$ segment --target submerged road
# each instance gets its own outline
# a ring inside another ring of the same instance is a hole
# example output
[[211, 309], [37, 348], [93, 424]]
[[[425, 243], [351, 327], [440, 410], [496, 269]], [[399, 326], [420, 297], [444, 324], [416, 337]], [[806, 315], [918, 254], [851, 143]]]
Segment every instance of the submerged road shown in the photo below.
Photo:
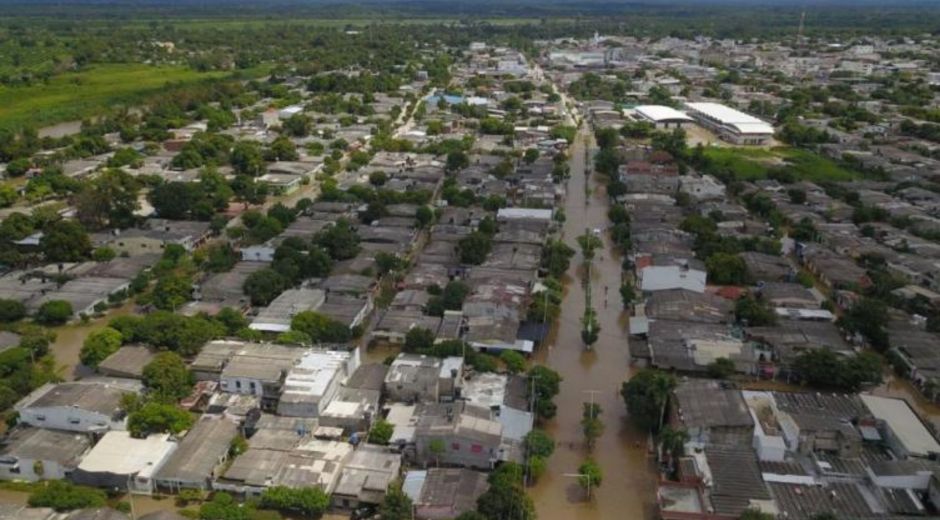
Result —
[[[586, 139], [591, 139], [589, 131], [582, 130], [573, 146], [570, 160], [571, 172], [565, 205], [566, 221], [563, 232], [564, 241], [577, 251], [566, 276], [566, 292], [558, 325], [535, 358], [537, 362], [549, 366], [564, 377], [556, 403], [558, 407], [557, 416], [543, 427], [556, 439], [557, 447], [549, 461], [546, 473], [530, 491], [541, 520], [596, 519], [641, 519], [653, 517], [656, 478], [653, 465], [646, 453], [646, 436], [627, 422], [625, 408], [619, 393], [622, 382], [629, 378], [630, 372], [626, 327], [628, 318], [620, 301], [621, 260], [608, 236], [604, 233], [605, 248], [594, 256], [592, 271], [593, 303], [601, 329], [599, 339], [590, 350], [585, 350], [580, 337], [580, 320], [585, 306], [585, 291], [581, 283], [585, 266], [575, 239], [586, 229], [606, 229], [608, 204], [603, 185], [593, 178], [586, 180]], [[591, 401], [592, 395], [603, 411], [601, 418], [606, 427], [591, 454], [585, 446], [580, 424], [583, 403]], [[563, 475], [577, 473], [578, 466], [591, 455], [603, 468], [603, 483], [589, 502], [576, 479]], [[591, 195], [585, 196], [585, 181], [591, 186]], [[609, 288], [605, 306], [605, 285]]]

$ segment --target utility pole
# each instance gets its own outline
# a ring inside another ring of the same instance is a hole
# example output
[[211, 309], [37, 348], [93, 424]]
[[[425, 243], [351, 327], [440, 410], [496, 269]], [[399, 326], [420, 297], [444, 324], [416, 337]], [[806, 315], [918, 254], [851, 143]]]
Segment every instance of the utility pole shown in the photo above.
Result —
[[802, 46], [804, 29], [805, 19], [805, 15], [806, 13], [804, 8], [801, 12], [797, 36], [797, 42], [796, 42], [798, 46]]
[[130, 507], [130, 512], [131, 520], [136, 520], [136, 515], [133, 497], [132, 483], [133, 475], [128, 475], [127, 484], [127, 496]]
[[583, 393], [587, 393], [590, 395], [590, 399], [591, 419], [594, 419], [595, 411], [595, 395], [601, 393], [601, 391], [595, 390], [582, 390]]
[[[535, 382], [539, 375], [533, 375], [529, 374], [530, 390], [530, 413], [535, 414]], [[529, 464], [529, 448], [526, 442], [526, 447], [524, 455], [525, 459], [524, 468], [524, 485], [530, 485], [530, 480], [531, 478]]]
[[587, 483], [587, 489], [588, 501], [591, 497], [591, 478], [589, 475], [581, 473], [568, 473], [561, 475], [564, 477], [571, 478], [584, 479]]

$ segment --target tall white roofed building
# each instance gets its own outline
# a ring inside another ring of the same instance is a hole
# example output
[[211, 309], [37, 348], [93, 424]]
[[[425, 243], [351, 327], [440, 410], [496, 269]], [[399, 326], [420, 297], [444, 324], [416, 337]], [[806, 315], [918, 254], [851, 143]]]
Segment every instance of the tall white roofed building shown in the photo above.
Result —
[[730, 107], [717, 103], [701, 102], [699, 103], [687, 103], [686, 107], [692, 117], [701, 125], [716, 133], [722, 140], [741, 145], [764, 145], [773, 137], [774, 130], [771, 125], [759, 119]]
[[688, 115], [669, 106], [657, 105], [641, 105], [633, 108], [633, 115], [634, 119], [651, 123], [658, 129], [683, 128], [692, 123], [693, 119]]

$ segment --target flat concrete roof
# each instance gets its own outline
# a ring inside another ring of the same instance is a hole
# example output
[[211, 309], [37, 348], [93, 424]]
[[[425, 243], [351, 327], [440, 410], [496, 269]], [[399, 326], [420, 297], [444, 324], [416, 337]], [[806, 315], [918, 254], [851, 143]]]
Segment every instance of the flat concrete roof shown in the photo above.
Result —
[[868, 395], [859, 396], [871, 413], [877, 418], [885, 421], [898, 439], [909, 452], [914, 455], [925, 457], [933, 453], [940, 453], [940, 445], [905, 401], [901, 399], [890, 398]]

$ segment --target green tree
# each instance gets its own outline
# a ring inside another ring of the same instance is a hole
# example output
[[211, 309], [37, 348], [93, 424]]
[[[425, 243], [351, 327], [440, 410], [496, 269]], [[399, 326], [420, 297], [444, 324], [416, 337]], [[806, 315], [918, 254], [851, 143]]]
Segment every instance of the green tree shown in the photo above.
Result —
[[201, 266], [207, 271], [217, 273], [226, 272], [231, 270], [239, 260], [239, 256], [229, 243], [214, 243], [205, 248], [204, 262]]
[[9, 184], [5, 183], [0, 184], [0, 207], [6, 208], [11, 206], [15, 203], [18, 198], [18, 194], [15, 188]]
[[106, 503], [107, 497], [104, 491], [84, 486], [78, 486], [64, 480], [52, 480], [41, 483], [29, 496], [28, 503], [30, 507], [48, 507], [60, 512], [81, 509], [103, 507]]
[[89, 367], [96, 368], [100, 362], [118, 350], [122, 344], [123, 337], [119, 331], [109, 327], [105, 327], [91, 332], [85, 339], [80, 354], [80, 359], [81, 363]]
[[443, 439], [433, 439], [429, 442], [428, 449], [430, 453], [434, 456], [436, 466], [440, 466], [440, 458], [446, 451], [446, 446]]
[[369, 433], [368, 442], [372, 444], [383, 445], [388, 445], [394, 432], [394, 426], [383, 419], [378, 419], [372, 426]]
[[768, 513], [763, 512], [759, 509], [749, 508], [742, 512], [738, 520], [775, 520], [775, 515]]
[[633, 303], [636, 299], [635, 290], [632, 284], [627, 282], [620, 286], [619, 290], [623, 304], [625, 308], [629, 308]]
[[179, 182], [165, 182], [153, 187], [148, 194], [148, 199], [158, 215], [163, 218], [172, 219], [184, 219], [190, 216], [199, 198], [199, 190], [193, 183]]
[[789, 188], [787, 192], [790, 202], [794, 204], [801, 205], [805, 203], [807, 198], [806, 193], [804, 190], [797, 188]]
[[456, 172], [469, 166], [469, 159], [465, 152], [458, 150], [448, 153], [446, 157], [445, 168], [446, 172]]
[[324, 315], [313, 311], [305, 311], [295, 315], [292, 320], [291, 325], [291, 329], [306, 333], [311, 339], [315, 343], [323, 342], [327, 343], [342, 342], [348, 341], [351, 337], [351, 331], [347, 326]]
[[524, 356], [518, 352], [511, 350], [505, 350], [500, 353], [500, 358], [507, 370], [512, 374], [516, 374], [525, 371], [526, 365], [526, 360]]
[[602, 484], [603, 478], [602, 468], [592, 459], [588, 459], [578, 467], [578, 472], [580, 476], [578, 480], [580, 485], [586, 490], [589, 499], [593, 498], [593, 492]]
[[72, 306], [69, 302], [62, 300], [50, 300], [43, 303], [38, 309], [35, 315], [36, 322], [45, 325], [60, 325], [65, 323], [70, 320], [73, 314]]
[[384, 275], [390, 272], [404, 270], [407, 266], [406, 261], [394, 254], [381, 251], [375, 255], [375, 262], [379, 273]]
[[150, 434], [167, 432], [177, 434], [190, 428], [193, 423], [193, 417], [187, 412], [178, 408], [172, 404], [165, 404], [157, 402], [149, 402], [133, 413], [128, 416], [127, 426], [128, 430], [134, 437], [143, 438]]
[[443, 305], [446, 310], [460, 310], [465, 300], [472, 290], [466, 283], [458, 280], [452, 280], [446, 285], [442, 293], [442, 301]]
[[152, 295], [152, 302], [157, 309], [175, 311], [190, 300], [193, 288], [191, 279], [183, 274], [171, 273], [160, 278], [154, 288]]
[[264, 268], [252, 273], [246, 278], [243, 286], [243, 290], [250, 299], [252, 305], [261, 306], [266, 306], [285, 290], [289, 287], [289, 280], [276, 271], [270, 268]]
[[167, 403], [174, 403], [191, 394], [195, 379], [182, 358], [174, 352], [160, 352], [143, 369], [143, 382], [152, 396], [159, 401]]
[[711, 283], [722, 285], [743, 285], [748, 283], [748, 273], [746, 264], [742, 258], [735, 254], [719, 253], [715, 253], [706, 260], [706, 265], [709, 281]]
[[535, 394], [534, 398], [535, 412], [539, 419], [550, 419], [554, 417], [556, 412], [556, 406], [553, 401], [554, 397], [559, 393], [562, 377], [558, 373], [551, 369], [542, 365], [536, 365], [529, 369], [528, 375], [532, 382], [533, 390]]
[[685, 444], [689, 441], [689, 435], [687, 431], [683, 429], [674, 429], [667, 425], [659, 432], [658, 439], [664, 454], [669, 458], [671, 466], [675, 467], [676, 461], [684, 455]]
[[78, 222], [70, 220], [60, 220], [50, 225], [40, 240], [40, 248], [44, 254], [47, 261], [54, 262], [75, 262], [84, 260], [91, 254], [92, 246], [89, 236]]
[[422, 205], [417, 208], [415, 216], [417, 223], [420, 228], [426, 228], [430, 226], [434, 219], [434, 214], [432, 210], [427, 206]]
[[876, 299], [866, 297], [857, 302], [840, 318], [838, 323], [848, 331], [861, 334], [877, 351], [884, 352], [890, 347], [888, 334], [885, 327], [888, 314], [886, 304]]
[[393, 484], [387, 491], [382, 503], [379, 507], [379, 517], [383, 520], [409, 520], [413, 518], [413, 505], [411, 500], [401, 489], [401, 485]]
[[728, 358], [720, 356], [707, 365], [707, 370], [709, 377], [720, 379], [725, 379], [736, 373], [736, 368], [733, 362]]
[[830, 349], [823, 347], [805, 351], [798, 356], [794, 363], [794, 368], [804, 382], [815, 387], [852, 392], [858, 391], [865, 384], [879, 384], [882, 379], [882, 366], [880, 358], [876, 354], [869, 352], [862, 352], [847, 358], [841, 357]]
[[284, 486], [275, 486], [264, 489], [260, 498], [260, 507], [267, 509], [272, 509], [287, 513], [296, 513], [308, 518], [320, 518], [329, 506], [329, 495], [318, 487], [292, 488]]
[[260, 146], [256, 143], [247, 141], [239, 141], [234, 147], [231, 154], [231, 164], [236, 174], [257, 177], [264, 175], [266, 169]]
[[483, 263], [492, 248], [492, 238], [484, 233], [479, 231], [475, 231], [459, 240], [458, 246], [459, 259], [463, 264], [479, 265]]
[[750, 326], [770, 326], [776, 324], [776, 315], [774, 310], [763, 300], [749, 294], [735, 301], [735, 313], [737, 320]]
[[295, 137], [306, 137], [310, 132], [313, 126], [313, 122], [310, 117], [303, 114], [296, 114], [282, 122], [282, 130], [288, 135]]
[[513, 463], [504, 463], [491, 473], [488, 479], [490, 486], [486, 492], [477, 499], [477, 511], [485, 518], [489, 520], [517, 519], [524, 520], [535, 520], [535, 510], [531, 498], [526, 495], [524, 486], [523, 469], [520, 465]]
[[539, 158], [540, 154], [538, 150], [534, 148], [530, 148], [525, 150], [523, 157], [523, 159], [527, 164], [531, 164], [535, 162]]
[[230, 495], [224, 492], [218, 492], [213, 495], [211, 500], [202, 504], [199, 510], [199, 520], [252, 520], [252, 513], [254, 508], [249, 505], [243, 505], [238, 502]]
[[548, 271], [549, 275], [556, 278], [563, 276], [570, 266], [570, 259], [575, 255], [575, 250], [570, 247], [561, 240], [549, 240], [543, 248], [541, 258], [541, 266]]
[[429, 300], [426, 310], [429, 315], [436, 316], [443, 316], [446, 310], [460, 310], [466, 298], [470, 294], [471, 288], [462, 281], [456, 280], [449, 282], [440, 294], [434, 296]]
[[677, 384], [674, 376], [654, 369], [643, 369], [622, 385], [621, 394], [625, 402], [630, 419], [641, 428], [655, 432], [659, 431], [672, 392]]
[[108, 247], [100, 247], [95, 249], [92, 253], [92, 259], [97, 262], [107, 262], [113, 260], [117, 256], [116, 252], [112, 249]]
[[406, 334], [403, 351], [408, 352], [425, 352], [429, 350], [433, 347], [436, 336], [434, 332], [426, 328], [420, 327], [412, 327]]
[[359, 253], [360, 249], [359, 243], [360, 239], [351, 222], [346, 219], [342, 218], [337, 220], [335, 224], [317, 233], [313, 239], [313, 243], [326, 250], [331, 258], [338, 261], [350, 259], [354, 257]]
[[532, 429], [525, 437], [525, 445], [529, 455], [547, 458], [553, 454], [555, 447], [555, 443], [551, 436], [543, 430], [539, 429]]
[[11, 161], [7, 164], [6, 171], [6, 175], [10, 177], [20, 177], [26, 174], [32, 166], [31, 162], [29, 158], [19, 158]]
[[583, 407], [581, 425], [586, 444], [589, 450], [593, 449], [597, 440], [602, 434], [604, 429], [604, 425], [600, 418], [602, 410], [599, 404], [593, 403], [583, 403]]
[[8, 323], [20, 320], [26, 316], [27, 312], [25, 305], [19, 301], [6, 299], [0, 299], [0, 322]]
[[108, 226], [119, 227], [127, 227], [133, 224], [135, 220], [134, 212], [138, 209], [138, 201], [139, 181], [124, 171], [112, 168], [105, 171], [91, 181], [83, 183], [74, 200], [77, 218], [87, 229], [101, 229]]
[[276, 339], [277, 343], [289, 345], [302, 345], [307, 346], [313, 343], [312, 339], [306, 333], [294, 330], [288, 330], [278, 335]]
[[603, 242], [599, 237], [587, 231], [585, 233], [577, 237], [577, 241], [583, 256], [586, 261], [590, 261], [593, 260], [596, 250], [603, 247]]
[[292, 141], [285, 136], [279, 136], [269, 145], [268, 156], [268, 160], [281, 161], [296, 161], [299, 157], [296, 147]]

